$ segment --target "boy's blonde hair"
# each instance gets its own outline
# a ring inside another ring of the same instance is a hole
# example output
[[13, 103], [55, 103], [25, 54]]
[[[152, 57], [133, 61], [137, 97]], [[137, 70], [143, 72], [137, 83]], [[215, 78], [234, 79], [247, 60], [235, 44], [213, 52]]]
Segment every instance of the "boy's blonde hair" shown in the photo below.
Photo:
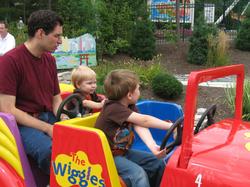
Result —
[[77, 88], [77, 85], [81, 84], [81, 82], [87, 80], [91, 79], [96, 78], [96, 73], [90, 68], [86, 66], [85, 66], [82, 65], [77, 68], [73, 69], [72, 73], [71, 74], [71, 81], [75, 88]]
[[139, 83], [139, 79], [137, 75], [133, 72], [129, 70], [123, 69], [117, 69], [119, 70], [114, 70], [109, 73], [106, 78], [104, 82], [104, 85], [105, 93], [108, 99], [113, 100], [119, 100], [126, 96], [129, 92], [133, 92], [136, 88]]

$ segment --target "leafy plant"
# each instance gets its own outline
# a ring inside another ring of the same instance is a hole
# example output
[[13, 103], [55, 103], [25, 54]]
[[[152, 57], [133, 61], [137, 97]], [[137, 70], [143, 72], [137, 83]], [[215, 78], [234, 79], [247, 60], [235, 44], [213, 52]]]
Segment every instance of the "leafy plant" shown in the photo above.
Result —
[[[244, 120], [250, 121], [250, 79], [246, 79], [244, 85], [243, 102], [243, 116], [242, 116]], [[229, 107], [233, 110], [235, 110], [235, 87], [232, 86], [226, 89], [225, 88], [226, 97], [226, 101]]]
[[192, 37], [190, 39], [190, 44], [188, 54], [188, 59], [187, 59], [189, 63], [194, 64], [201, 65], [206, 64], [207, 60], [208, 50], [208, 37], [210, 34], [215, 35], [216, 35], [217, 31], [215, 27], [212, 25], [210, 25], [206, 24], [203, 17], [200, 17], [195, 26], [194, 29]]
[[243, 21], [237, 34], [236, 43], [236, 47], [241, 50], [248, 51], [250, 51], [250, 31], [249, 33], [250, 27], [250, 8], [248, 8], [247, 11], [245, 20]]
[[130, 53], [132, 57], [138, 58], [142, 60], [152, 60], [156, 53], [155, 39], [153, 33], [152, 25], [150, 20], [147, 18], [143, 18], [139, 17], [135, 24], [134, 29], [132, 36]]
[[20, 44], [25, 42], [26, 41], [28, 37], [27, 32], [27, 28], [24, 24], [24, 27], [20, 29], [17, 28], [17, 24], [16, 22], [12, 22], [12, 24], [11, 22], [8, 29], [8, 33], [9, 32], [15, 37], [16, 45], [16, 46]]
[[172, 43], [176, 43], [177, 41], [177, 35], [175, 29], [176, 31], [176, 24], [173, 23], [171, 19], [169, 22], [169, 23], [164, 25], [163, 34], [164, 32], [164, 37], [166, 41]]
[[160, 73], [155, 76], [152, 81], [152, 89], [155, 94], [160, 97], [166, 99], [178, 98], [181, 94], [183, 90], [183, 86], [180, 81], [179, 81], [172, 75], [165, 73]]
[[114, 63], [110, 62], [104, 62], [93, 68], [97, 75], [98, 89], [101, 89], [96, 92], [101, 93], [103, 93], [103, 83], [107, 74], [111, 71], [115, 69], [128, 69], [134, 71], [139, 76], [141, 83], [140, 83], [142, 88], [148, 87], [152, 82], [153, 77], [163, 72], [164, 70], [160, 64], [159, 61], [159, 56], [156, 56], [151, 63], [146, 64], [139, 61], [133, 60], [121, 62]]
[[68, 37], [69, 38], [76, 37], [85, 34], [86, 32], [91, 33], [93, 33], [96, 29], [96, 22], [94, 18], [95, 18], [94, 6], [90, 0], [71, 1], [67, 0], [58, 0], [57, 6], [57, 10], [56, 11], [63, 17], [64, 23], [64, 35]]

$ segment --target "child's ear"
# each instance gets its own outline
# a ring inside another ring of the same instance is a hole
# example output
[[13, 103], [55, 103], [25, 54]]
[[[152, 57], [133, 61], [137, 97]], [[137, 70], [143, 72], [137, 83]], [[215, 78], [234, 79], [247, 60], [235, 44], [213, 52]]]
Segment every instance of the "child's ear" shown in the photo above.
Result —
[[80, 87], [80, 83], [78, 82], [76, 82], [76, 88], [79, 89]]
[[132, 99], [132, 93], [130, 92], [128, 92], [127, 97], [128, 99]]

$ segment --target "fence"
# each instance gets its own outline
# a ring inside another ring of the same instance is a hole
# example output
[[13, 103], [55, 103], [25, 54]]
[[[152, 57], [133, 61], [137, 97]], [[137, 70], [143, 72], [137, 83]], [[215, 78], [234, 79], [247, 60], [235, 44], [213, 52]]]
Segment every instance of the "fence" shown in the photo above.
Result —
[[[194, 24], [199, 15], [204, 15], [205, 20], [209, 23], [216, 23], [219, 28], [223, 28], [229, 35], [229, 39], [234, 39], [241, 22], [245, 18], [242, 14], [250, 0], [230, 0], [214, 1], [214, 3], [208, 3], [204, 0], [203, 3], [186, 3], [193, 1], [184, 0], [180, 1], [179, 12], [180, 32], [179, 34], [182, 40], [185, 40], [191, 36]], [[177, 39], [176, 31], [176, 6], [174, 1], [166, 3], [158, 1], [150, 1], [153, 2], [149, 5], [150, 17], [152, 21], [155, 25], [155, 33], [157, 44], [162, 44], [174, 41]]]

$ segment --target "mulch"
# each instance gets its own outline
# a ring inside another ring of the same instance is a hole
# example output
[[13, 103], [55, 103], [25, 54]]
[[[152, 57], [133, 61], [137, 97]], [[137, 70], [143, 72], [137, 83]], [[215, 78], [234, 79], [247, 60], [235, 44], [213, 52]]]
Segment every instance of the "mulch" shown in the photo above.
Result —
[[[205, 66], [201, 66], [187, 63], [188, 43], [180, 43], [179, 46], [172, 44], [158, 45], [158, 53], [162, 53], [161, 63], [167, 70], [173, 74], [189, 74], [191, 71], [204, 69], [208, 68]], [[233, 111], [229, 107], [226, 102], [225, 98], [225, 88], [200, 87], [199, 88], [197, 103], [197, 108], [207, 108], [213, 104], [217, 104], [217, 109], [216, 118], [217, 120], [222, 119], [229, 117], [233, 117]], [[229, 54], [232, 64], [244, 64], [245, 66], [246, 76], [250, 77], [250, 52], [246, 52], [235, 49], [232, 46], [229, 50]], [[141, 91], [143, 98], [148, 99], [153, 99], [157, 100], [166, 101], [156, 96], [152, 93], [151, 89], [145, 89]], [[167, 100], [181, 105], [184, 111], [185, 104], [186, 86], [184, 86], [184, 90], [181, 96], [174, 100]]]

